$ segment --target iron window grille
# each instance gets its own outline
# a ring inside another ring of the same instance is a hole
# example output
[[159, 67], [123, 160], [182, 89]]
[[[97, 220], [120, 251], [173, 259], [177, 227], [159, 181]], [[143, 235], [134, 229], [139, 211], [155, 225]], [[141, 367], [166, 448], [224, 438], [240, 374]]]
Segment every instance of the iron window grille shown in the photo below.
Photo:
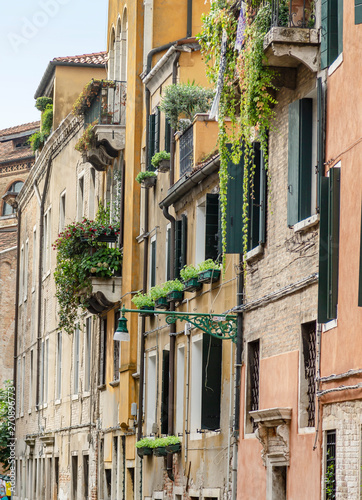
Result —
[[326, 465], [325, 480], [326, 500], [334, 500], [336, 497], [336, 439], [336, 430], [330, 430], [326, 432]]
[[303, 352], [304, 362], [305, 378], [307, 382], [307, 391], [308, 403], [307, 407], [308, 421], [308, 427], [315, 427], [315, 403], [316, 385], [315, 381], [316, 371], [316, 323], [314, 322], [303, 325]]
[[193, 125], [184, 132], [180, 138], [179, 142], [180, 148], [180, 176], [181, 176], [188, 172], [192, 170], [193, 166]]

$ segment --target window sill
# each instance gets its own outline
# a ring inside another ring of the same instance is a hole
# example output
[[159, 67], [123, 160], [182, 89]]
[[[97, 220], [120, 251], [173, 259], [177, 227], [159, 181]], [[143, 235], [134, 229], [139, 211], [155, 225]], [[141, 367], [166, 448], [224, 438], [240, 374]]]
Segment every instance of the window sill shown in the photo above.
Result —
[[79, 399], [79, 395], [78, 394], [74, 394], [71, 396], [71, 400], [74, 401], [78, 400]]
[[314, 434], [316, 431], [315, 427], [302, 427], [298, 429], [298, 433], [299, 435], [303, 435]]
[[293, 225], [294, 233], [303, 231], [318, 224], [320, 218], [319, 214], [315, 214], [311, 216]]
[[250, 433], [250, 432], [245, 431], [244, 435], [244, 439], [257, 439], [255, 433], [255, 432]]
[[82, 395], [83, 399], [86, 398], [90, 397], [91, 393], [90, 395], [90, 391], [85, 391]]
[[47, 403], [43, 403], [42, 408], [42, 409], [46, 409], [48, 407]]
[[333, 63], [329, 66], [328, 71], [328, 76], [331, 76], [338, 68], [343, 62], [343, 52], [342, 52]]
[[322, 329], [322, 333], [324, 333], [328, 331], [337, 327], [337, 319], [333, 319], [335, 320], [332, 320], [327, 323], [323, 324]]
[[264, 248], [263, 246], [259, 244], [258, 246], [247, 252], [246, 257], [246, 262], [249, 262], [258, 257], [261, 257], [264, 253]]
[[55, 399], [54, 405], [57, 406], [61, 404], [61, 399], [57, 399], [56, 401]]
[[109, 384], [111, 387], [115, 387], [119, 386], [120, 380], [118, 379], [119, 380], [115, 380], [111, 382], [109, 382]]
[[106, 388], [106, 384], [101, 384], [99, 385], [98, 385], [97, 389], [101, 391], [104, 391]]

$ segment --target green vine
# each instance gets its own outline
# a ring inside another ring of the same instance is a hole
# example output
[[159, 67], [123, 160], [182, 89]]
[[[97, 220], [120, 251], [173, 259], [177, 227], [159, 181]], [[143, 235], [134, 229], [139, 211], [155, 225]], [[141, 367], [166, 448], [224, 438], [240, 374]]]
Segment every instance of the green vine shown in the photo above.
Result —
[[[219, 140], [220, 162], [219, 176], [220, 182], [221, 221], [223, 264], [225, 270], [226, 237], [227, 227], [226, 223], [228, 172], [228, 161], [238, 163], [242, 154], [244, 158], [243, 197], [243, 253], [247, 252], [248, 232], [249, 197], [253, 195], [253, 184], [255, 168], [253, 148], [253, 143], [259, 141], [263, 152], [265, 168], [268, 173], [268, 135], [275, 114], [273, 108], [276, 102], [270, 91], [276, 89], [273, 83], [274, 74], [271, 69], [267, 66], [263, 48], [263, 40], [271, 25], [271, 6], [269, 2], [257, 9], [253, 3], [249, 2], [246, 14], [246, 25], [242, 49], [239, 53], [235, 48], [239, 9], [238, 4], [229, 0], [212, 0], [209, 14], [203, 14], [203, 28], [198, 36], [207, 66], [207, 74], [210, 82], [215, 85], [218, 78], [221, 55], [221, 42], [223, 31], [227, 33], [226, 63], [219, 108]], [[227, 126], [226, 117], [230, 120], [231, 126]], [[226, 146], [231, 143], [231, 150]]]
[[95, 146], [96, 140], [96, 138], [94, 128], [97, 124], [99, 120], [95, 120], [86, 127], [81, 136], [75, 145], [75, 150], [76, 150], [82, 153], [85, 153]]

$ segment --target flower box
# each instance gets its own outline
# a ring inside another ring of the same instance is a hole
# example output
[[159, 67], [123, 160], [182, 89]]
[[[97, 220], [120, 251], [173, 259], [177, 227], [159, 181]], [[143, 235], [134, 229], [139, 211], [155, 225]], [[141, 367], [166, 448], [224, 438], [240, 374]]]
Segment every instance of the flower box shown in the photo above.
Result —
[[202, 287], [202, 283], [199, 282], [197, 277], [193, 278], [191, 278], [184, 282], [184, 291], [192, 292], [200, 290]]
[[99, 235], [96, 239], [97, 241], [102, 242], [108, 242], [113, 243], [117, 241], [117, 236], [115, 233], [111, 233], [109, 234]]
[[219, 269], [208, 269], [210, 270], [203, 271], [198, 274], [198, 281], [201, 283], [212, 283], [217, 282], [220, 278], [221, 270]]
[[172, 291], [167, 294], [167, 301], [169, 302], [174, 301], [181, 302], [183, 299], [184, 294], [183, 291], [181, 291], [175, 290], [177, 291]]
[[169, 454], [177, 453], [181, 452], [181, 443], [179, 443], [175, 444], [166, 446], [166, 452]]
[[154, 187], [156, 183], [157, 177], [155, 176], [151, 176], [153, 177], [145, 177], [142, 181], [141, 183], [144, 188], [148, 189]]
[[167, 454], [166, 447], [158, 447], [153, 449], [154, 455], [157, 457], [163, 457], [167, 456]]
[[169, 305], [168, 300], [166, 297], [161, 297], [155, 300], [155, 308], [158, 309], [164, 309], [168, 310], [169, 309]]
[[143, 458], [145, 456], [149, 456], [153, 454], [153, 449], [148, 447], [140, 447], [142, 448], [137, 448], [137, 453], [140, 458]]
[[154, 315], [154, 313], [149, 311], [154, 311], [154, 306], [143, 306], [139, 308], [141, 309], [139, 310], [148, 311], [146, 312], [140, 313], [140, 316], [147, 317], [149, 316], [150, 317]]
[[162, 160], [161, 160], [157, 168], [158, 172], [163, 173], [165, 173], [169, 171], [170, 169], [170, 160], [164, 159]]

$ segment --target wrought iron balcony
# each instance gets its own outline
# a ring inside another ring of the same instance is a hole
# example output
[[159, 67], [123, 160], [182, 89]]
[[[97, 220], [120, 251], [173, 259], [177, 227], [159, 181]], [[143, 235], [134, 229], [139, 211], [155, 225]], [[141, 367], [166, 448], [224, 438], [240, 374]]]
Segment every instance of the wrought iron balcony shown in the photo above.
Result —
[[272, 0], [272, 16], [271, 27], [307, 28], [312, 29], [315, 25], [315, 21], [314, 2], [311, 0], [291, 0], [288, 2], [281, 0]]
[[186, 173], [192, 170], [193, 166], [194, 146], [193, 135], [194, 129], [193, 131], [193, 126], [190, 126], [181, 136], [179, 140], [180, 154], [180, 177]]

